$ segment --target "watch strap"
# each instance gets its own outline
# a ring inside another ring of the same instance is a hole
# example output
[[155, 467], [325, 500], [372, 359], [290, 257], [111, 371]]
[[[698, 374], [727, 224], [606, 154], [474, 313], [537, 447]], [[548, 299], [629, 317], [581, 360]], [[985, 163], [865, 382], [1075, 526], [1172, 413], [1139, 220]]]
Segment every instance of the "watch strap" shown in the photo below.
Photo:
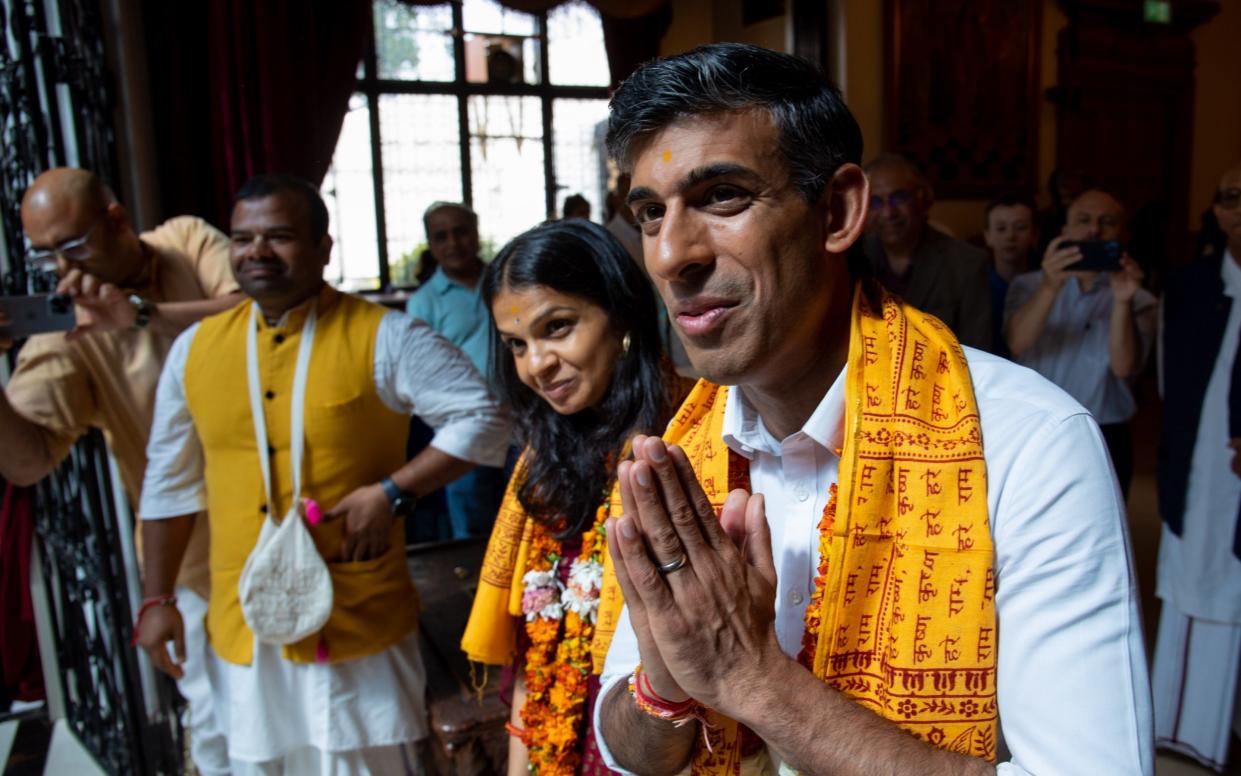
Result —
[[398, 499], [403, 495], [403, 491], [395, 483], [390, 477], [384, 477], [379, 484], [390, 504], [395, 505]]
[[154, 312], [154, 304], [148, 300], [140, 296], [133, 294], [128, 297], [128, 300], [135, 310], [135, 316], [134, 327], [140, 329], [146, 328], [149, 324]]

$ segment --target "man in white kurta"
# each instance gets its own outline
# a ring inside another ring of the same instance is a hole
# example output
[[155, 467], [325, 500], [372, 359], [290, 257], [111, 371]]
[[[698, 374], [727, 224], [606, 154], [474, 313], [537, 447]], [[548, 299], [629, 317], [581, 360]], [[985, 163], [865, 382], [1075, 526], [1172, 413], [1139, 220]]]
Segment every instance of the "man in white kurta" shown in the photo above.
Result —
[[[1241, 170], [1241, 166], [1224, 176], [1214, 208], [1228, 239], [1228, 247], [1220, 255], [1202, 257], [1170, 282], [1163, 312], [1165, 325], [1161, 335], [1162, 377], [1167, 401], [1201, 408], [1197, 429], [1165, 427], [1160, 488], [1184, 488], [1183, 495], [1160, 492], [1164, 523], [1159, 554], [1157, 593], [1163, 603], [1155, 652], [1153, 679], [1157, 746], [1180, 752], [1220, 771], [1225, 767], [1234, 719], [1241, 654], [1241, 559], [1237, 554], [1236, 534], [1241, 503], [1241, 478], [1234, 467], [1229, 408], [1241, 330]], [[1204, 394], [1183, 388], [1186, 371], [1175, 362], [1189, 348], [1203, 368], [1211, 364]], [[1187, 479], [1170, 479], [1167, 468], [1185, 465], [1170, 448], [1172, 435], [1194, 433]], [[1219, 344], [1212, 359], [1204, 343]], [[1179, 411], [1179, 406], [1165, 406], [1165, 414]], [[1211, 315], [1212, 322], [1196, 318]]]
[[[186, 516], [206, 509], [210, 530], [211, 597], [205, 618], [214, 660], [213, 686], [234, 774], [377, 774], [421, 772], [413, 744], [427, 734], [424, 698], [425, 678], [415, 630], [417, 601], [405, 563], [400, 503], [428, 492], [478, 463], [498, 464], [505, 454], [510, 429], [469, 359], [422, 324], [336, 291], [321, 281], [331, 244], [323, 204], [310, 184], [280, 176], [259, 176], [239, 191], [232, 222], [232, 266], [241, 286], [253, 301], [190, 328], [174, 343], [159, 384], [141, 508], [147, 531], [145, 596], [138, 638], [158, 668], [170, 670], [166, 641], [179, 648], [181, 624], [174, 607], [165, 605], [173, 570], [187, 539]], [[292, 515], [301, 494], [322, 504], [321, 522], [305, 510], [308, 531], [332, 578], [332, 613], [315, 634], [280, 646], [261, 642], [239, 606], [239, 572], [269, 514]], [[420, 414], [437, 432], [429, 447], [408, 463], [403, 460], [409, 414]], [[304, 489], [292, 471], [305, 448]]]

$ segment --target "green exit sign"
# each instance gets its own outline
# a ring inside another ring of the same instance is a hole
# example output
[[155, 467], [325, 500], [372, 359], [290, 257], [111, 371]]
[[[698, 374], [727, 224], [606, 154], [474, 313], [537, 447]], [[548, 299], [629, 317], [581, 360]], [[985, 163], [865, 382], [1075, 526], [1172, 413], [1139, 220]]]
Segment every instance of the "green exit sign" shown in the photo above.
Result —
[[1172, 20], [1172, 5], [1171, 0], [1144, 0], [1143, 15], [1146, 22], [1152, 23], [1169, 24]]

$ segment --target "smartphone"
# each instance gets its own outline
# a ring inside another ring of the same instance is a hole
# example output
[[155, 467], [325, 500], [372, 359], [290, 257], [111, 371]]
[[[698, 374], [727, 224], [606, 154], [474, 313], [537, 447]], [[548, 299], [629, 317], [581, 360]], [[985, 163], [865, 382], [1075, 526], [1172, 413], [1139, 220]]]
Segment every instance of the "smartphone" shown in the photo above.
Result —
[[1066, 241], [1060, 243], [1060, 248], [1078, 247], [1082, 254], [1082, 259], [1066, 267], [1066, 271], [1088, 271], [1117, 272], [1121, 270], [1121, 258], [1123, 254], [1122, 246], [1118, 241], [1088, 240]]
[[15, 339], [20, 339], [42, 333], [72, 330], [76, 324], [76, 316], [72, 298], [63, 294], [37, 294], [33, 295], [0, 297], [0, 307], [10, 320], [9, 326], [0, 326], [0, 336]]

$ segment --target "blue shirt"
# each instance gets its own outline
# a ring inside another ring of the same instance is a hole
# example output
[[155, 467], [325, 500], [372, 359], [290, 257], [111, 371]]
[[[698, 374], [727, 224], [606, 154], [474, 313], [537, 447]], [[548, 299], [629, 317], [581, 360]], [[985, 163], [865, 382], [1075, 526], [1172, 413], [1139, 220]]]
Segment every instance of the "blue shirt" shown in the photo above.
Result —
[[489, 375], [488, 360], [491, 320], [478, 288], [467, 288], [449, 279], [438, 267], [429, 280], [408, 301], [406, 311], [410, 316], [424, 321], [434, 330], [465, 353], [483, 376]]

